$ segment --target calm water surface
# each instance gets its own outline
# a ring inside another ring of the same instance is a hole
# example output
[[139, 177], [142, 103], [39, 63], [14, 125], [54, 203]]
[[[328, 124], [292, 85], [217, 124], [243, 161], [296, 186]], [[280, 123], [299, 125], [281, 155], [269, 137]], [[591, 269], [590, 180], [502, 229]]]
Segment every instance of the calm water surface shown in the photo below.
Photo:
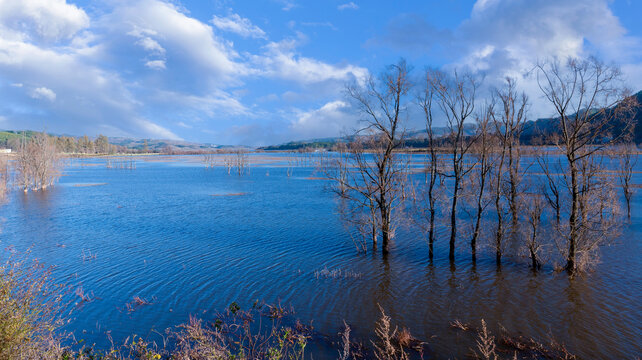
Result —
[[[225, 309], [233, 300], [247, 308], [257, 299], [291, 305], [302, 322], [312, 322], [318, 333], [334, 336], [340, 331], [344, 318], [353, 328], [355, 337], [368, 337], [379, 314], [376, 304], [381, 304], [398, 325], [408, 327], [417, 338], [428, 341], [436, 358], [464, 358], [473, 344], [469, 335], [448, 327], [453, 319], [478, 324], [483, 317], [495, 332], [501, 325], [514, 335], [525, 334], [545, 341], [550, 334], [583, 358], [633, 358], [642, 354], [642, 194], [635, 197], [632, 223], [616, 244], [603, 250], [602, 262], [593, 273], [571, 279], [564, 273], [555, 273], [549, 269], [534, 275], [523, 262], [509, 263], [497, 272], [492, 255], [483, 255], [473, 268], [463, 240], [455, 270], [448, 264], [445, 240], [438, 241], [434, 265], [427, 262], [427, 246], [422, 235], [402, 229], [387, 261], [378, 254], [358, 254], [336, 212], [336, 200], [324, 187], [324, 181], [314, 178], [312, 167], [299, 166], [289, 178], [283, 162], [255, 161], [249, 176], [228, 175], [224, 168], [206, 169], [195, 157], [137, 158], [135, 170], [107, 169], [104, 159], [76, 160], [67, 166], [59, 184], [44, 193], [13, 192], [1, 210], [2, 228], [0, 239], [5, 257], [10, 246], [20, 252], [30, 248], [33, 255], [54, 268], [55, 278], [100, 298], [75, 310], [74, 319], [68, 327], [79, 339], [107, 346], [107, 330], [118, 343], [133, 333], [144, 336], [187, 321], [191, 314], [208, 319], [208, 314]], [[325, 268], [354, 272], [360, 276], [345, 278], [317, 278], [314, 273]], [[155, 302], [130, 313], [123, 308], [135, 295]], [[318, 344], [311, 349], [318, 359], [336, 355], [336, 350]]]

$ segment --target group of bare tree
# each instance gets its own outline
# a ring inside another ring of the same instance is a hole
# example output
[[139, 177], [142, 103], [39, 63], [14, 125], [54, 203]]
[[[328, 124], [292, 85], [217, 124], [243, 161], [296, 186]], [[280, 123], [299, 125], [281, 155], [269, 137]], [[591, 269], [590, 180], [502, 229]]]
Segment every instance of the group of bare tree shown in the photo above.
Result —
[[249, 156], [248, 152], [242, 149], [238, 149], [230, 153], [224, 157], [223, 161], [228, 173], [228, 174], [235, 173], [241, 176], [247, 173], [249, 173], [250, 169]]
[[4, 203], [9, 186], [9, 173], [10, 175], [8, 156], [4, 154], [0, 154], [0, 204]]
[[[404, 60], [390, 67], [379, 78], [371, 78], [362, 86], [349, 86], [347, 92], [363, 117], [364, 125], [347, 147], [324, 160], [322, 167], [326, 176], [333, 180], [335, 192], [343, 199], [340, 208], [344, 218], [358, 229], [363, 240], [361, 248], [369, 241], [375, 250], [380, 236], [383, 254], [387, 253], [397, 225], [409, 219], [427, 234], [430, 260], [434, 255], [434, 243], [442, 238], [448, 238], [449, 260], [454, 263], [458, 240], [465, 239], [469, 242], [474, 263], [482, 238], [494, 253], [499, 266], [506, 252], [526, 256], [535, 270], [541, 266], [546, 250], [558, 249], [557, 256], [569, 272], [588, 267], [596, 261], [600, 246], [616, 236], [622, 223], [620, 215], [622, 207], [617, 190], [620, 185], [629, 215], [633, 191], [632, 176], [637, 154], [631, 140], [633, 125], [633, 111], [638, 105], [622, 84], [618, 69], [592, 58], [584, 60], [571, 59], [564, 63], [553, 60], [537, 65], [530, 73], [537, 81], [544, 97], [555, 110], [554, 128], [546, 135], [546, 147], [530, 148], [528, 154], [520, 141], [528, 123], [529, 98], [519, 90], [516, 79], [509, 78], [482, 103], [477, 97], [481, 82], [474, 75], [428, 70], [414, 85]], [[412, 157], [401, 150], [405, 139], [404, 121], [410, 106], [415, 106], [425, 115], [426, 149], [422, 180], [410, 168]], [[435, 118], [446, 124], [445, 134], [435, 135]]]
[[55, 142], [51, 137], [44, 133], [39, 133], [28, 139], [23, 139], [18, 150], [15, 163], [16, 175], [16, 183], [25, 192], [32, 191], [44, 190], [48, 187], [53, 185], [60, 175], [62, 164]]

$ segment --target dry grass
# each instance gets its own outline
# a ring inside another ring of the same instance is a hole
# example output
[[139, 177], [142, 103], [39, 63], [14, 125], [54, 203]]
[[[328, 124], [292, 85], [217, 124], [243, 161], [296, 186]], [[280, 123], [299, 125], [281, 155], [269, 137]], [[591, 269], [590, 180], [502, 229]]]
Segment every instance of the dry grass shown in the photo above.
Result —
[[136, 296], [134, 296], [132, 300], [129, 302], [125, 304], [125, 310], [129, 313], [131, 313], [135, 311], [139, 308], [143, 306], [152, 305], [156, 299], [154, 296], [151, 300], [150, 300]]
[[467, 331], [471, 329], [471, 327], [469, 324], [463, 323], [460, 320], [456, 319], [450, 323], [450, 325], [452, 328], [456, 328], [462, 330]]
[[495, 339], [488, 330], [484, 318], [481, 321], [481, 329], [482, 330], [478, 331], [477, 350], [479, 352], [475, 352], [478, 358], [486, 360], [497, 360], [496, 348]]
[[363, 274], [349, 270], [343, 270], [339, 268], [330, 270], [326, 267], [322, 268], [324, 269], [314, 271], [314, 275], [316, 279], [328, 278], [333, 279], [362, 279]]
[[396, 326], [393, 328], [391, 322], [391, 318], [385, 314], [384, 310], [380, 305], [381, 317], [375, 327], [375, 333], [377, 341], [372, 343], [374, 347], [374, 354], [376, 359], [381, 360], [408, 360], [409, 358], [403, 347], [399, 342], [395, 340], [398, 334], [398, 330]]

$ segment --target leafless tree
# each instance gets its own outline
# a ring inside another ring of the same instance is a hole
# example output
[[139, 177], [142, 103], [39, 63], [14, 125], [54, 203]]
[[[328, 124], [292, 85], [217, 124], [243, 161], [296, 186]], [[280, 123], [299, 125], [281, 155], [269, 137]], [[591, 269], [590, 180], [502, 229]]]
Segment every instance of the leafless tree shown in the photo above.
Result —
[[633, 169], [634, 169], [637, 163], [637, 150], [635, 144], [631, 143], [632, 144], [625, 144], [617, 147], [615, 153], [618, 159], [619, 164], [618, 175], [618, 179], [623, 192], [627, 209], [627, 215], [630, 221], [631, 215], [631, 202], [634, 190], [632, 184]]
[[466, 157], [474, 141], [465, 133], [467, 122], [473, 114], [475, 105], [475, 97], [479, 82], [470, 74], [461, 75], [456, 72], [451, 77], [441, 72], [434, 72], [429, 82], [435, 97], [447, 121], [448, 133], [445, 138], [451, 157], [451, 169], [441, 174], [446, 177], [451, 178], [453, 182], [450, 221], [449, 258], [452, 263], [455, 259], [455, 246], [457, 235], [457, 226], [458, 202], [463, 180], [474, 166], [466, 162]]
[[373, 249], [377, 246], [377, 235], [381, 234], [383, 255], [388, 253], [390, 240], [394, 235], [393, 213], [400, 209], [403, 184], [407, 175], [403, 157], [394, 151], [400, 147], [404, 138], [404, 132], [401, 125], [405, 110], [406, 97], [411, 87], [406, 62], [402, 61], [389, 67], [379, 78], [370, 77], [363, 86], [356, 84], [347, 87], [347, 93], [362, 116], [365, 125], [358, 133], [355, 140], [350, 146], [347, 161], [352, 171], [333, 173], [340, 175], [330, 177], [339, 188], [343, 188], [343, 197], [356, 205], [351, 207], [364, 210], [370, 226]]
[[431, 261], [434, 257], [435, 225], [436, 217], [437, 197], [436, 195], [441, 168], [437, 150], [437, 145], [433, 127], [434, 120], [433, 115], [433, 103], [435, 88], [434, 90], [432, 76], [440, 76], [432, 71], [427, 71], [425, 75], [425, 83], [421, 92], [418, 97], [418, 102], [424, 112], [425, 118], [425, 125], [427, 137], [428, 155], [426, 170], [426, 185], [425, 198], [428, 204], [427, 212], [428, 226], [429, 258]]
[[17, 184], [26, 192], [31, 189], [32, 191], [43, 190], [54, 184], [60, 175], [61, 161], [54, 141], [46, 133], [38, 133], [28, 140], [24, 138], [19, 150], [16, 161], [17, 177], [18, 175]]
[[245, 173], [249, 173], [249, 156], [247, 151], [242, 149], [238, 149], [233, 151], [224, 157], [223, 161], [229, 175], [234, 171], [240, 176], [244, 175]]
[[[565, 176], [571, 203], [568, 212], [568, 220], [564, 227], [565, 231], [564, 237], [567, 244], [565, 252], [566, 258], [566, 271], [573, 272], [579, 268], [577, 260], [578, 254], [585, 256], [598, 253], [596, 248], [599, 243], [594, 240], [608, 238], [609, 234], [604, 232], [609, 228], [611, 217], [600, 214], [592, 214], [590, 210], [596, 211], [603, 210], [607, 204], [594, 204], [598, 200], [604, 200], [610, 192], [602, 193], [591, 191], [597, 188], [604, 192], [605, 181], [594, 175], [600, 162], [593, 160], [606, 148], [629, 134], [632, 127], [632, 107], [635, 100], [623, 86], [619, 69], [605, 64], [594, 58], [584, 60], [570, 59], [562, 66], [558, 60], [548, 61], [537, 65], [535, 69], [538, 84], [544, 96], [555, 109], [560, 136], [557, 145], [566, 158], [566, 167]], [[584, 257], [582, 264], [593, 262]], [[600, 223], [589, 222], [600, 218]]]
[[476, 140], [472, 149], [472, 157], [476, 158], [476, 166], [477, 170], [473, 177], [474, 186], [471, 188], [475, 189], [475, 220], [474, 227], [470, 243], [472, 255], [472, 261], [476, 262], [477, 241], [479, 237], [481, 229], [481, 224], [484, 211], [489, 204], [486, 192], [488, 179], [493, 166], [491, 155], [493, 149], [492, 134], [490, 131], [490, 121], [494, 113], [494, 104], [491, 103], [485, 106], [480, 115], [478, 115], [476, 120], [477, 126], [477, 133]]
[[500, 110], [498, 115], [493, 114], [493, 122], [500, 149], [495, 163], [494, 184], [494, 200], [497, 224], [495, 239], [496, 263], [501, 264], [504, 234], [505, 198], [511, 215], [511, 230], [514, 235], [518, 227], [519, 215], [519, 185], [521, 181], [520, 163], [521, 159], [519, 139], [523, 130], [528, 104], [528, 99], [524, 93], [518, 94], [515, 79], [507, 78], [503, 88], [496, 90], [495, 94], [499, 101]]
[[541, 192], [545, 198], [549, 206], [553, 209], [555, 216], [555, 222], [558, 227], [560, 226], [561, 216], [561, 209], [562, 205], [561, 200], [561, 193], [559, 176], [563, 171], [560, 160], [558, 159], [553, 159], [551, 155], [546, 152], [538, 155], [536, 159], [541, 171], [546, 178], [546, 180], [541, 187]]
[[211, 168], [215, 166], [216, 162], [216, 157], [215, 155], [210, 153], [211, 154], [203, 154], [202, 156], [202, 160], [205, 165], [207, 168]]
[[544, 209], [544, 201], [541, 194], [535, 193], [526, 195], [526, 217], [528, 225], [528, 230], [525, 238], [527, 239], [526, 246], [531, 262], [532, 270], [538, 270], [541, 266], [539, 255], [541, 247], [538, 240], [538, 236], [541, 230], [541, 222]]
[[[327, 152], [320, 157], [317, 165], [318, 169], [326, 178], [334, 180], [333, 183], [333, 189], [337, 192], [339, 196], [345, 196], [347, 191], [348, 177], [351, 165], [350, 156], [350, 152], [347, 145], [344, 143], [340, 143], [335, 145], [332, 152]], [[357, 144], [354, 142], [353, 146]]]
[[0, 154], [0, 204], [3, 204], [6, 197], [6, 194], [8, 190], [9, 181], [8, 176], [9, 178], [9, 167], [8, 156], [4, 155], [5, 154]]

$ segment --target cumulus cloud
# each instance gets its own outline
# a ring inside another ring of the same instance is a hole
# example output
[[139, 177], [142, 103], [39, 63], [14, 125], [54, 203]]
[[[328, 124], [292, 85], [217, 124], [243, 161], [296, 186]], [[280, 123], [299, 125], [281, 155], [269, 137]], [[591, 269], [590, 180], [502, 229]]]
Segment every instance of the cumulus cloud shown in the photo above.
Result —
[[[119, 35], [123, 32], [138, 39], [134, 42], [140, 46], [146, 46], [146, 50], [157, 50], [164, 49], [162, 53], [172, 53], [172, 57], [167, 57], [166, 66], [170, 66], [174, 63], [186, 70], [181, 76], [192, 76], [193, 86], [206, 86], [208, 82], [226, 80], [231, 81], [249, 71], [242, 62], [238, 61], [239, 56], [234, 50], [231, 44], [215, 35], [212, 26], [191, 17], [180, 8], [170, 3], [158, 0], [139, 0], [117, 7], [113, 12], [102, 19], [104, 26], [110, 29], [109, 35], [118, 41]], [[123, 45], [127, 44], [123, 39]]]
[[257, 26], [253, 25], [250, 19], [244, 18], [237, 14], [231, 14], [226, 17], [222, 17], [214, 15], [211, 21], [214, 26], [223, 31], [226, 31], [234, 33], [246, 38], [248, 37], [266, 39], [267, 37], [265, 32]]
[[587, 57], [594, 54], [607, 61], [615, 61], [623, 65], [625, 69], [633, 54], [642, 50], [638, 39], [630, 38], [618, 19], [609, 8], [608, 0], [588, 0], [580, 2], [569, 0], [563, 0], [552, 2], [541, 0], [478, 0], [474, 6], [470, 18], [459, 27], [457, 36], [465, 42], [466, 46], [460, 57], [453, 62], [450, 67], [462, 67], [486, 74], [491, 85], [499, 83], [504, 76], [512, 76], [520, 79], [521, 87], [530, 94], [533, 104], [531, 117], [550, 116], [552, 109], [541, 97], [535, 79], [522, 77], [525, 72], [533, 67], [535, 62], [549, 58]]
[[298, 39], [288, 39], [278, 42], [270, 42], [265, 47], [266, 51], [264, 55], [255, 57], [255, 60], [260, 67], [264, 75], [299, 82], [305, 84], [319, 83], [330, 80], [335, 81], [339, 81], [343, 84], [347, 81], [355, 80], [361, 82], [367, 77], [369, 73], [367, 69], [362, 67], [356, 66], [350, 64], [338, 65], [329, 64], [312, 58], [301, 56], [296, 52], [296, 47], [301, 39], [301, 34]]
[[140, 118], [135, 120], [137, 124], [149, 134], [153, 134], [156, 137], [161, 139], [178, 140], [184, 140], [169, 130], [152, 122], [145, 119]]
[[83, 10], [72, 4], [67, 4], [65, 0], [22, 0], [18, 1], [6, 0], [0, 0], [0, 30], [3, 35], [27, 40], [56, 41], [63, 39], [69, 39], [79, 31], [89, 26], [89, 17]]
[[350, 110], [350, 105], [346, 102], [339, 100], [335, 100], [325, 104], [320, 108], [307, 111], [298, 111], [296, 119], [290, 125], [289, 129], [295, 138], [302, 139], [329, 137], [335, 136], [353, 131], [357, 125], [358, 119]]
[[518, 78], [521, 87], [529, 94], [533, 103], [531, 117], [549, 116], [551, 110], [541, 98], [535, 79], [523, 76], [538, 61], [556, 57], [560, 59], [596, 55], [608, 62], [612, 61], [621, 64], [626, 76], [633, 81], [642, 82], [642, 72], [634, 71], [642, 53], [642, 43], [639, 39], [629, 36], [617, 17], [611, 11], [608, 0], [588, 0], [579, 2], [574, 0], [477, 0], [474, 5], [469, 17], [454, 29], [440, 29], [427, 22], [421, 14], [403, 14], [392, 19], [383, 34], [368, 41], [368, 45], [384, 46], [412, 54], [439, 55], [445, 60], [444, 68], [450, 70], [454, 69], [467, 70], [484, 75], [487, 87], [499, 86], [506, 76]]
[[30, 94], [31, 97], [35, 99], [43, 99], [47, 100], [51, 102], [55, 101], [56, 97], [56, 93], [52, 90], [46, 87], [39, 87], [34, 89], [33, 89]]
[[140, 37], [142, 38], [135, 43], [139, 45], [142, 47], [142, 48], [151, 53], [153, 53], [161, 55], [165, 54], [165, 49], [155, 40], [149, 37], [145, 36], [146, 37]]
[[14, 87], [0, 88], [0, 96], [12, 99], [12, 103], [2, 109], [10, 127], [19, 129], [40, 128], [44, 122], [51, 131], [71, 133], [80, 135], [84, 133], [92, 135], [102, 128], [112, 129], [111, 135], [136, 136], [158, 136], [178, 138], [159, 125], [138, 119], [141, 104], [132, 93], [127, 82], [117, 73], [104, 69], [97, 65], [84, 48], [66, 47], [62, 48], [42, 46], [19, 40], [0, 37], [0, 75], [11, 82], [25, 84], [26, 88], [34, 84], [48, 84], [47, 87], [35, 86], [27, 94], [29, 98], [35, 98], [49, 101], [53, 104], [42, 109], [21, 96], [21, 89]]
[[165, 62], [164, 60], [153, 60], [145, 62], [145, 66], [147, 67], [154, 70], [162, 70], [166, 69]]
[[351, 1], [352, 2], [345, 3], [338, 6], [338, 10], [342, 10], [341, 11], [349, 9], [354, 10], [360, 9], [359, 8], [359, 6], [353, 2]]

